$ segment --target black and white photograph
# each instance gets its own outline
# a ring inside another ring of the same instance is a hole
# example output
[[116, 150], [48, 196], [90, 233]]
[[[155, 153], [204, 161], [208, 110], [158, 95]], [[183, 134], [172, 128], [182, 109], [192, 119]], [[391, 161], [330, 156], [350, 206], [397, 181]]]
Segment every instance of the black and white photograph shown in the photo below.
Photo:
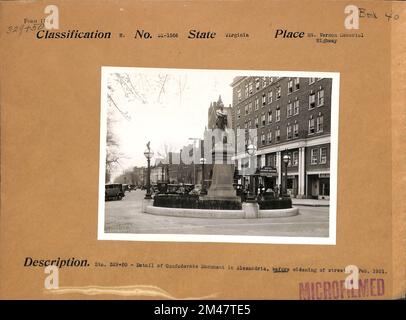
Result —
[[179, 69], [124, 67], [103, 67], [101, 71], [101, 112], [98, 240], [169, 241], [301, 244], [319, 244], [334, 245], [336, 241], [337, 164], [339, 98], [339, 73], [325, 72], [193, 69]]

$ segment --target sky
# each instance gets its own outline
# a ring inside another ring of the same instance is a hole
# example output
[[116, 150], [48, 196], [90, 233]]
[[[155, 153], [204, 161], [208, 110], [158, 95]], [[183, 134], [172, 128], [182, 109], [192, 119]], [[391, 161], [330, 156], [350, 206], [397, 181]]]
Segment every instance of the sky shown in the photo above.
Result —
[[121, 78], [128, 75], [133, 86], [128, 94], [127, 85], [122, 86], [117, 80], [117, 74], [110, 75], [108, 81], [115, 106], [110, 103], [108, 107], [113, 120], [113, 131], [119, 142], [119, 148], [123, 156], [120, 160], [120, 165], [112, 176], [117, 176], [127, 169], [137, 166], [146, 166], [146, 160], [144, 154], [148, 140], [156, 156], [157, 151], [163, 153], [165, 145], [169, 147], [169, 151], [177, 152], [184, 146], [192, 142], [187, 138], [203, 138], [204, 129], [207, 125], [208, 109], [211, 102], [217, 101], [220, 94], [225, 107], [232, 103], [232, 89], [230, 85], [235, 75], [218, 71], [172, 71], [168, 69], [136, 70], [130, 71], [126, 68], [125, 72], [120, 72]]

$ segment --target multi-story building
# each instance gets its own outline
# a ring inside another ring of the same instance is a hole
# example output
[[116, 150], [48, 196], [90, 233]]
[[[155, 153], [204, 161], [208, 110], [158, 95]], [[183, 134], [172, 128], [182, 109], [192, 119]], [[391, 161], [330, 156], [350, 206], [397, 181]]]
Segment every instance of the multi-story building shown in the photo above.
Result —
[[[236, 77], [231, 85], [233, 92], [233, 128], [245, 135], [245, 145], [252, 144], [256, 146], [257, 167], [254, 173], [241, 179], [243, 184], [250, 183], [254, 184], [255, 191], [259, 185], [269, 188], [280, 188], [285, 169], [282, 158], [286, 153], [291, 157], [287, 169], [287, 190], [293, 197], [322, 198], [329, 198], [330, 162], [330, 132], [332, 80], [325, 78], [251, 77]], [[245, 164], [244, 160], [249, 157], [247, 153], [242, 152], [235, 157], [239, 170]], [[249, 137], [247, 129], [256, 129], [256, 135]]]

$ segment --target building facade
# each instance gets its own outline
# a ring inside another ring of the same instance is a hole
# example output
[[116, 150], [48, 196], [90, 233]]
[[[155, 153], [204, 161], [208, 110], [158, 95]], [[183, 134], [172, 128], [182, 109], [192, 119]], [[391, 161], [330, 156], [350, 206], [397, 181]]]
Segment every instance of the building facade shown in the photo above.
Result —
[[[254, 191], [261, 185], [266, 188], [279, 189], [287, 167], [287, 191], [292, 197], [329, 199], [330, 193], [330, 132], [332, 79], [322, 78], [270, 77], [236, 77], [231, 85], [233, 92], [233, 128], [237, 130], [237, 139], [245, 139], [245, 145], [253, 144], [256, 148], [256, 172], [242, 177], [240, 183], [245, 184], [249, 183], [254, 185]], [[236, 155], [235, 159], [239, 170], [251, 163], [246, 162], [249, 157], [247, 153], [243, 152]], [[286, 154], [290, 156], [290, 160], [286, 167], [282, 160]], [[249, 129], [254, 129], [255, 134], [248, 134]]]

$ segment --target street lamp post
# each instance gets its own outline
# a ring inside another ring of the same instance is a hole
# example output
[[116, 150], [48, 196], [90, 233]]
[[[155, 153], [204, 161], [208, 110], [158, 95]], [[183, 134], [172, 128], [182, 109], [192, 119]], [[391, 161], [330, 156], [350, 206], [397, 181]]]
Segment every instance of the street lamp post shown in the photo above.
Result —
[[151, 175], [150, 161], [154, 154], [150, 147], [149, 143], [147, 144], [147, 148], [144, 153], [144, 154], [147, 159], [147, 165], [148, 163], [147, 170], [147, 176], [146, 181], [147, 187], [146, 185], [147, 191], [145, 197], [145, 199], [152, 199], [151, 194], [150, 173]]
[[207, 193], [206, 189], [205, 188], [205, 167], [206, 159], [201, 157], [200, 162], [202, 165], [202, 182], [201, 195], [206, 195]]
[[283, 195], [287, 196], [287, 175], [288, 163], [290, 162], [290, 158], [289, 154], [285, 153], [285, 155], [283, 157], [283, 161], [285, 165], [285, 173], [283, 187], [283, 191], [282, 197]]

